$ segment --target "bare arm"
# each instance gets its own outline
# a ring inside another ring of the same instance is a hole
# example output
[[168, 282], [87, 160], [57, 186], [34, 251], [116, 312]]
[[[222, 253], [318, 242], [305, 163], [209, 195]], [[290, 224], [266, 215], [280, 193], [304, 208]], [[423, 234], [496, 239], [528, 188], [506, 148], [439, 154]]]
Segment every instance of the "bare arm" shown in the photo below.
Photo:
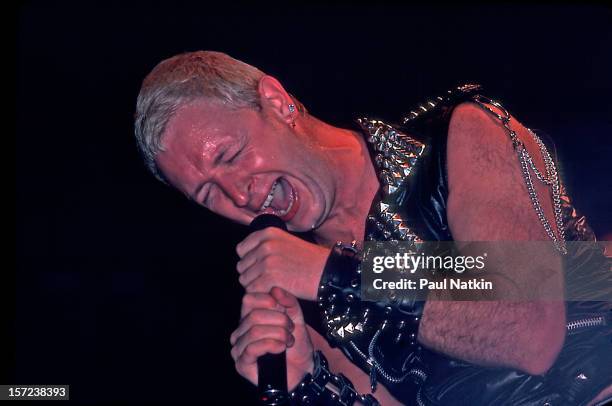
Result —
[[[474, 104], [466, 103], [457, 107], [450, 122], [447, 154], [448, 160], [449, 193], [447, 215], [452, 234], [456, 241], [548, 241], [547, 236], [534, 210], [522, 177], [517, 157], [508, 136], [499, 122]], [[453, 357], [477, 364], [517, 368], [531, 374], [542, 374], [550, 368], [562, 346], [565, 334], [565, 310], [563, 301], [494, 301], [487, 302], [427, 301], [419, 333], [419, 341], [425, 346]], [[497, 257], [503, 277], [524, 287], [530, 287], [529, 278], [535, 275], [544, 276], [549, 287], [562, 293], [563, 281], [560, 256], [553, 250], [533, 258], [527, 258], [516, 252], [505, 252], [501, 249], [489, 255]], [[523, 126], [513, 119], [510, 124], [523, 141], [539, 168], [543, 168], [539, 150]], [[550, 194], [547, 188], [536, 182], [536, 189], [549, 223], [554, 224]]]

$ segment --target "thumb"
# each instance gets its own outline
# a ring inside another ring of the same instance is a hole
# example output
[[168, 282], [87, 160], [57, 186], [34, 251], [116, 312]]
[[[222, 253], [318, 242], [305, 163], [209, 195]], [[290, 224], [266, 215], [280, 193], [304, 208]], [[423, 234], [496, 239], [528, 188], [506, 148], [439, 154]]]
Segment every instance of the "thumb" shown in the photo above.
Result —
[[279, 287], [273, 287], [270, 292], [270, 295], [282, 306], [286, 309], [286, 312], [293, 322], [297, 324], [302, 324], [304, 323], [302, 311], [298, 301], [296, 297], [290, 293], [283, 289]]

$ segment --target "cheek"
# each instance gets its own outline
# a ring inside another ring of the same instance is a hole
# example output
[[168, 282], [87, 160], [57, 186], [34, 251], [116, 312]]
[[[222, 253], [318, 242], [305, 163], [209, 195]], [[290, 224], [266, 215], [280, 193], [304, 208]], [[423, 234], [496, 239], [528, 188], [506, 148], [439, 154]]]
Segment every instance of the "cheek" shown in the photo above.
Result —
[[269, 166], [277, 161], [279, 154], [275, 151], [270, 150], [268, 151], [264, 151], [263, 153], [258, 151], [249, 151], [245, 153], [240, 163], [241, 169], [246, 172], [256, 172]]
[[228, 219], [238, 223], [246, 225], [250, 223], [251, 217], [248, 215], [241, 209], [235, 206], [232, 201], [221, 194], [222, 195], [218, 196], [208, 209], [214, 213], [220, 216]]

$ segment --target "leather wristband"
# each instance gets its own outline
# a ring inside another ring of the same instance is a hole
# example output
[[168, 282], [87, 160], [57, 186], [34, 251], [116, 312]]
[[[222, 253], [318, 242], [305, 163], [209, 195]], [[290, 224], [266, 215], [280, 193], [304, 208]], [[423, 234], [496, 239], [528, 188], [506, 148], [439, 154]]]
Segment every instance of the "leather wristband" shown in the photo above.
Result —
[[361, 313], [360, 291], [361, 283], [361, 259], [354, 240], [350, 245], [337, 242], [332, 249], [325, 266], [318, 291], [318, 305], [322, 312], [328, 338], [332, 346], [336, 346], [341, 340], [333, 326], [342, 320], [346, 322], [346, 316], [355, 316]]
[[292, 406], [349, 406], [353, 405], [374, 406], [380, 406], [379, 402], [370, 394], [362, 395], [358, 394], [350, 380], [341, 374], [335, 375], [330, 372], [327, 360], [319, 350], [314, 353], [314, 369], [312, 374], [307, 374], [304, 378], [290, 394], [290, 401]]
[[[332, 250], [325, 267], [318, 292], [318, 305], [322, 312], [323, 323], [328, 341], [332, 347], [339, 347], [350, 360], [370, 375], [371, 390], [376, 391], [377, 381], [381, 380], [389, 385], [415, 379], [418, 383], [426, 379], [427, 373], [420, 360], [421, 348], [417, 341], [418, 329], [424, 303], [408, 300], [369, 302], [361, 301], [361, 257], [354, 244], [337, 243]], [[381, 357], [380, 351], [385, 355]]]
[[325, 265], [320, 284], [320, 288], [327, 284], [342, 289], [347, 286], [359, 287], [360, 281], [360, 273], [359, 266], [361, 259], [355, 241], [348, 245], [338, 241], [333, 247]]

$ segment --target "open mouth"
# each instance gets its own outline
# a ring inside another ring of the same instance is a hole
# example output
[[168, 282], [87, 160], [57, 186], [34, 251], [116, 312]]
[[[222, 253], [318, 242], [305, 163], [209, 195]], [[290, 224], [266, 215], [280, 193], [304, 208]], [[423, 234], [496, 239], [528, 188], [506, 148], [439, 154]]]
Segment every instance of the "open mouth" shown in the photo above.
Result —
[[297, 192], [287, 180], [281, 177], [273, 183], [265, 200], [260, 209], [260, 215], [265, 213], [275, 215], [279, 217], [284, 221], [289, 221], [295, 214], [299, 205]]

